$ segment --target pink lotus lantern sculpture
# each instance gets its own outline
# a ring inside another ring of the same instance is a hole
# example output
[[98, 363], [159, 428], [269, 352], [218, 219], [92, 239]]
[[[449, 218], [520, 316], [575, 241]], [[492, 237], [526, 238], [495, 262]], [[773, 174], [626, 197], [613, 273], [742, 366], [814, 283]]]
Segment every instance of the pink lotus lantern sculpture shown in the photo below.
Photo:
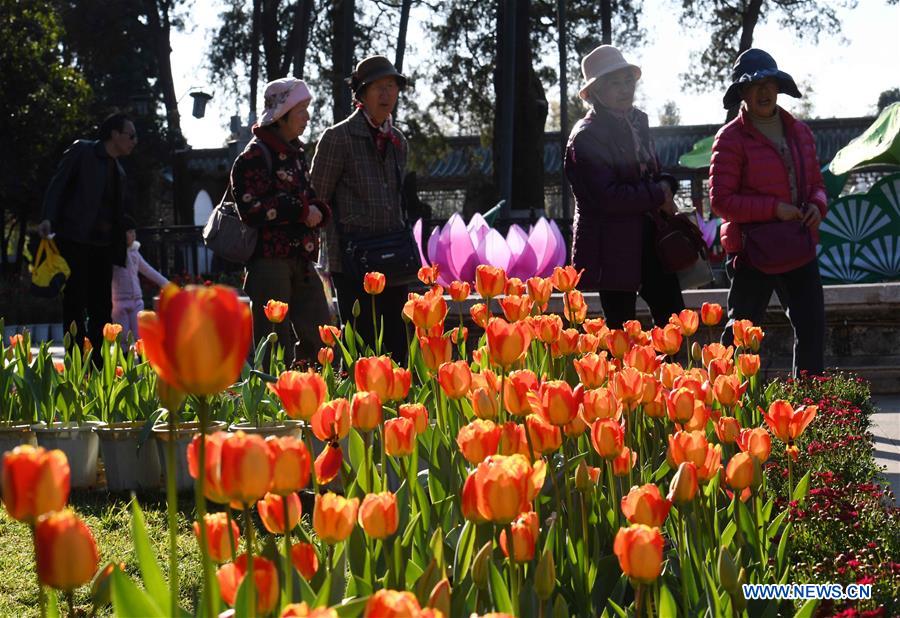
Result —
[[439, 264], [439, 282], [445, 286], [454, 280], [474, 282], [475, 270], [479, 264], [487, 264], [504, 269], [510, 277], [517, 277], [523, 280], [533, 276], [549, 277], [555, 267], [564, 265], [566, 257], [565, 241], [556, 223], [542, 217], [526, 232], [517, 224], [511, 225], [505, 238], [487, 223], [481, 214], [476, 213], [467, 225], [459, 214], [454, 214], [443, 227], [438, 227], [433, 230], [425, 246], [423, 242], [421, 218], [415, 224], [413, 230], [423, 265]]

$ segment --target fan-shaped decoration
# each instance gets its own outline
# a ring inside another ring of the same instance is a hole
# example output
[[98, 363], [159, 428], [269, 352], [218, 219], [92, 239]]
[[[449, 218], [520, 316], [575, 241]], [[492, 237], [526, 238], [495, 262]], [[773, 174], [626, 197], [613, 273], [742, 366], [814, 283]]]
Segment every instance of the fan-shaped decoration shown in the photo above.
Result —
[[822, 249], [818, 259], [821, 273], [824, 278], [843, 283], [860, 283], [868, 276], [865, 272], [855, 268], [853, 262], [853, 246], [849, 242], [840, 245]]
[[883, 236], [861, 246], [857, 256], [853, 263], [855, 267], [868, 271], [885, 278], [895, 278], [900, 277], [900, 236]]
[[877, 205], [864, 196], [850, 196], [836, 202], [829, 210], [825, 220], [821, 224], [820, 231], [853, 242], [860, 242], [869, 237], [882, 228], [890, 224], [891, 218]]
[[896, 223], [900, 224], [900, 174], [895, 174], [886, 177], [875, 183], [869, 191], [870, 194], [882, 194], [891, 208]]

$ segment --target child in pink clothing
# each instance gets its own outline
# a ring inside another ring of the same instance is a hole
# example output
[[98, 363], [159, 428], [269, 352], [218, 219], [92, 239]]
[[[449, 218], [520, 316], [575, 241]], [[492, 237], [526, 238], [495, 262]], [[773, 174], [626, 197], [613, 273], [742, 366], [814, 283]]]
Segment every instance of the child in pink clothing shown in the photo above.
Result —
[[138, 312], [144, 309], [143, 296], [139, 279], [139, 274], [143, 275], [151, 281], [161, 287], [170, 282], [160, 273], [147, 263], [139, 253], [140, 244], [136, 239], [135, 223], [131, 218], [126, 216], [126, 243], [127, 247], [125, 267], [114, 266], [112, 281], [112, 321], [123, 326], [123, 336], [127, 337], [128, 332], [133, 333], [134, 338], [138, 338], [137, 321]]

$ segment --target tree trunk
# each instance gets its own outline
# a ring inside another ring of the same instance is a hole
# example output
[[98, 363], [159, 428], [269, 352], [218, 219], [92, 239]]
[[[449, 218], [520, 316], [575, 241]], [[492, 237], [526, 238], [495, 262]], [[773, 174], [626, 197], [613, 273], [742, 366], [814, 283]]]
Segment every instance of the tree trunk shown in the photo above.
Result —
[[266, 71], [265, 80], [270, 81], [283, 77], [286, 72], [280, 72], [282, 55], [278, 35], [278, 11], [280, 0], [263, 0], [263, 5], [261, 15], [260, 30], [262, 37]]
[[[738, 52], [738, 56], [752, 47], [754, 31], [760, 17], [763, 0], [751, 0], [751, 1], [742, 15], [741, 31], [740, 36]], [[737, 116], [740, 106], [740, 104], [728, 109], [726, 116], [726, 123], [731, 121]]]
[[527, 19], [527, 14], [523, 17], [517, 16], [518, 6], [517, 0], [503, 1], [497, 2], [496, 49], [496, 58], [494, 74], [495, 107], [492, 150], [494, 174], [494, 181], [498, 189], [500, 198], [506, 202], [501, 215], [507, 216], [512, 205], [512, 186], [515, 130], [514, 126], [516, 109], [515, 100], [517, 79], [520, 73], [517, 69], [516, 38], [516, 22], [520, 19]]
[[308, 43], [309, 22], [312, 0], [298, 0], [294, 6], [294, 21], [285, 46], [280, 68], [279, 75], [286, 76], [290, 70], [292, 62], [294, 67], [292, 75], [297, 78], [302, 78], [306, 47]]
[[[559, 56], [559, 68], [560, 100], [559, 104], [560, 122], [560, 154], [564, 157], [567, 144], [569, 128], [568, 123], [568, 100], [567, 77], [567, 4], [566, 0], [558, 0], [558, 26], [559, 40], [558, 44]], [[569, 185], [565, 173], [561, 173], [561, 191], [560, 196], [562, 217], [569, 218]]]
[[250, 85], [249, 100], [250, 115], [249, 120], [250, 124], [256, 123], [257, 115], [257, 85], [259, 78], [259, 53], [261, 10], [261, 4], [262, 0], [253, 0], [253, 11], [251, 37]]
[[171, 7], [167, 0], [146, 0], [145, 7], [148, 21], [147, 25], [155, 52], [158, 68], [158, 85], [162, 93], [166, 112], [168, 129], [172, 140], [180, 142], [182, 138], [179, 113], [171, 66], [170, 25], [169, 11]]
[[612, 45], [611, 32], [611, 14], [612, 16], [611, 0], [600, 0], [601, 20], [601, 44]]
[[[401, 13], [395, 59], [394, 65], [398, 72], [403, 73], [403, 65], [406, 43], [409, 17], [411, 6], [411, 0], [403, 0], [401, 8]], [[393, 114], [395, 120], [399, 117], [399, 102], [398, 103]]]
[[351, 111], [351, 98], [349, 89], [345, 80], [351, 73], [353, 69], [354, 31], [355, 5], [354, 0], [337, 0], [334, 5], [332, 25], [332, 60], [333, 64], [332, 79], [333, 119], [334, 123], [338, 123], [349, 115]]

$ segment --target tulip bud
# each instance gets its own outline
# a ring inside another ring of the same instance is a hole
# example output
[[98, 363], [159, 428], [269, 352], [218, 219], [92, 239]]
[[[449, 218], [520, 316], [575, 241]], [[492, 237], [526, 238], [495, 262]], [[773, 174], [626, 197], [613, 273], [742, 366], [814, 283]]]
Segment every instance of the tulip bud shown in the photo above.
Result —
[[695, 341], [691, 347], [691, 356], [694, 361], [697, 362], [701, 361], [702, 357], [702, 349], [699, 343]]
[[93, 580], [91, 587], [91, 595], [95, 611], [108, 605], [111, 603], [110, 593], [111, 581], [110, 581], [113, 571], [117, 570], [124, 572], [126, 564], [110, 562], [104, 568], [97, 571]]
[[587, 465], [583, 459], [576, 468], [575, 477], [575, 486], [578, 491], [587, 492], [593, 488], [594, 484], [591, 479]]
[[552, 553], [549, 549], [544, 551], [538, 563], [534, 584], [537, 597], [542, 601], [547, 601], [552, 594], [556, 584], [555, 579], [556, 575], [555, 570], [555, 565]]
[[492, 551], [492, 542], [487, 542], [476, 555], [472, 565], [472, 577], [473, 581], [478, 588], [486, 591], [488, 587], [490, 563]]
[[449, 617], [451, 608], [451, 587], [448, 579], [445, 577], [435, 585], [430, 594], [428, 599], [427, 606], [440, 611], [445, 616]]
[[738, 569], [730, 553], [726, 547], [721, 546], [718, 560], [718, 574], [721, 585], [730, 594], [735, 595], [739, 590], [739, 582], [738, 584], [739, 574]]
[[354, 319], [358, 318], [361, 312], [360, 303], [358, 297], [354, 302], [352, 307], [352, 311], [351, 312]]

